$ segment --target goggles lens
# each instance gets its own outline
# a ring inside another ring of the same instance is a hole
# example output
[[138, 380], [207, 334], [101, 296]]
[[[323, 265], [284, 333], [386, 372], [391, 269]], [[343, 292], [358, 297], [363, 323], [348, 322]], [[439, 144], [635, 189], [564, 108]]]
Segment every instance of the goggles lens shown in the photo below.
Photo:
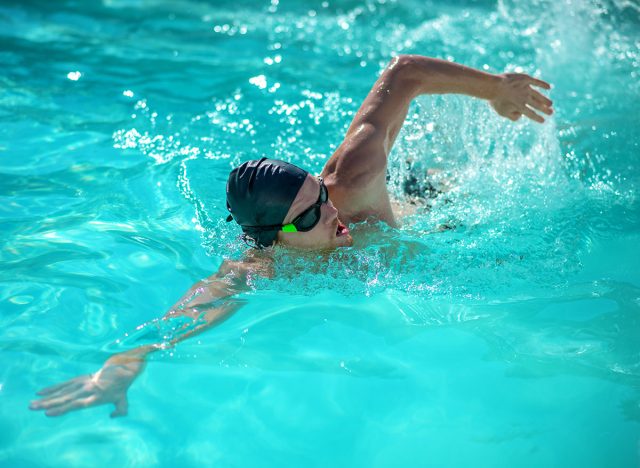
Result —
[[283, 226], [281, 231], [288, 232], [297, 232], [295, 231], [306, 232], [311, 230], [319, 223], [321, 216], [321, 205], [328, 201], [328, 191], [321, 177], [318, 177], [320, 185], [320, 193], [317, 201], [310, 207], [298, 216], [289, 224]]

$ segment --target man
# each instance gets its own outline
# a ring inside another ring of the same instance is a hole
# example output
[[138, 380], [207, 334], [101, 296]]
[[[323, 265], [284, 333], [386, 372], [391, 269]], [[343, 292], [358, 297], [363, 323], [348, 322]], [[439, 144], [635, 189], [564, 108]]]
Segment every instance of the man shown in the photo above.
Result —
[[277, 244], [297, 249], [323, 250], [352, 245], [353, 240], [346, 225], [366, 220], [382, 221], [392, 226], [397, 226], [386, 185], [387, 158], [406, 116], [411, 101], [418, 95], [456, 93], [487, 100], [499, 115], [516, 121], [523, 115], [539, 123], [545, 122], [540, 114], [553, 114], [552, 102], [532, 87], [550, 88], [550, 84], [524, 74], [508, 74], [494, 75], [453, 63], [421, 56], [403, 55], [393, 59], [377, 80], [353, 120], [342, 143], [328, 161], [319, 177], [314, 177], [302, 169], [288, 163], [265, 158], [247, 162], [232, 171], [227, 184], [227, 206], [230, 212], [229, 220], [234, 219], [241, 226], [245, 240], [260, 250], [250, 254], [241, 262], [225, 262], [216, 274], [194, 286], [161, 320], [168, 320], [180, 316], [192, 317], [196, 325], [168, 343], [144, 346], [112, 356], [96, 374], [78, 377], [62, 384], [39, 391], [42, 399], [32, 402], [30, 408], [45, 411], [48, 416], [60, 415], [70, 411], [101, 404], [115, 403], [113, 417], [127, 414], [126, 390], [143, 369], [146, 355], [159, 349], [163, 349], [222, 321], [238, 308], [238, 304], [228, 299], [246, 287], [247, 280], [252, 274], [270, 275], [268, 247]]

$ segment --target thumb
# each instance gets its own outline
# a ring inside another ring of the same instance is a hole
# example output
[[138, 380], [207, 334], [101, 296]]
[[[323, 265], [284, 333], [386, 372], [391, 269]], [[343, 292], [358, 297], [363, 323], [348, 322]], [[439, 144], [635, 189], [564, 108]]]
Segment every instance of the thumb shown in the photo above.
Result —
[[128, 402], [126, 396], [118, 400], [114, 403], [115, 405], [115, 410], [109, 415], [113, 418], [127, 415], [128, 411]]

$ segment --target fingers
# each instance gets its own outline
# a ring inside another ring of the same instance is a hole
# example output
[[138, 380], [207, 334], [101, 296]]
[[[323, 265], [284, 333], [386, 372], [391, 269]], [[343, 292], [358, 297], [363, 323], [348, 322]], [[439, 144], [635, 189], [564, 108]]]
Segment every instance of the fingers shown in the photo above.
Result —
[[87, 376], [75, 378], [62, 384], [57, 385], [41, 390], [38, 394], [44, 396], [39, 400], [35, 400], [30, 403], [29, 408], [33, 410], [46, 410], [58, 406], [63, 405], [72, 400], [76, 400], [80, 398], [87, 397], [90, 393], [86, 387], [86, 382]]
[[544, 123], [544, 118], [535, 113], [535, 112], [525, 105], [522, 109], [522, 114], [526, 116], [530, 119], [535, 121], [539, 123]]
[[38, 401], [47, 401], [68, 395], [74, 394], [83, 387], [83, 382], [71, 383], [71, 382], [66, 385], [57, 389], [52, 391], [45, 395], [39, 394], [45, 397]]
[[84, 377], [78, 377], [68, 381], [52, 386], [42, 389], [35, 394], [43, 396], [51, 395], [55, 393], [59, 393], [68, 387], [77, 386], [81, 380], [85, 379], [87, 377], [83, 376]]
[[57, 416], [70, 411], [86, 407], [95, 404], [97, 400], [97, 396], [84, 391], [81, 386], [74, 391], [69, 391], [58, 396], [53, 396], [36, 401], [32, 401], [29, 407], [33, 410], [45, 410], [46, 416]]
[[522, 115], [520, 112], [513, 110], [515, 111], [510, 112], [507, 116], [509, 119], [515, 122], [515, 121], [519, 120]]
[[551, 85], [548, 83], [542, 80], [538, 79], [528, 76], [528, 80], [529, 84], [547, 89], [551, 89]]
[[85, 398], [73, 400], [63, 404], [54, 407], [46, 411], [44, 415], [51, 417], [62, 415], [68, 412], [80, 409], [85, 408], [94, 404], [96, 400], [96, 396], [90, 396]]
[[553, 111], [551, 107], [543, 102], [542, 102], [536, 97], [532, 95], [530, 98], [530, 102], [527, 104], [529, 105], [535, 109], [548, 115], [552, 115]]
[[58, 406], [63, 405], [72, 400], [78, 395], [79, 391], [80, 390], [76, 389], [68, 392], [35, 401], [32, 401], [29, 407], [33, 410], [46, 410]]
[[531, 89], [531, 93], [530, 95], [532, 99], [538, 102], [547, 107], [551, 107], [553, 106], [553, 102], [545, 96], [539, 92], [533, 89]]

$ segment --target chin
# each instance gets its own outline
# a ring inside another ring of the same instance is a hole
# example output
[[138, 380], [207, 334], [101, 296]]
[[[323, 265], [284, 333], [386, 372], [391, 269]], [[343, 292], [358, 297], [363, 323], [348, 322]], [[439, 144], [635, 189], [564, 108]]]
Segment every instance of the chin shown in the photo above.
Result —
[[335, 242], [334, 241], [335, 248], [342, 247], [349, 247], [353, 245], [353, 239], [351, 235], [347, 234], [342, 236], [336, 237]]

